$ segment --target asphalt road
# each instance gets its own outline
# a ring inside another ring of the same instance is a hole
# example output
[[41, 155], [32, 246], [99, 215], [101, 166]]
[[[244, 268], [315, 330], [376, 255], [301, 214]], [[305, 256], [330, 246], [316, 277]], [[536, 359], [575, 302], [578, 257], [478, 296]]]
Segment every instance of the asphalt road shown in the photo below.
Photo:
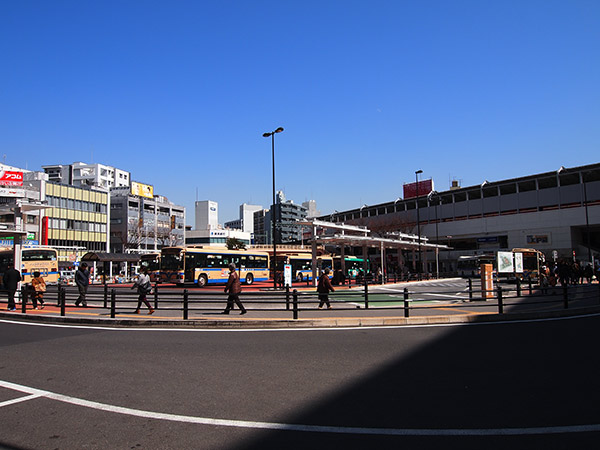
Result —
[[280, 331], [110, 330], [40, 326], [0, 322], [0, 447], [10, 449], [197, 448], [201, 449], [330, 448], [529, 448], [596, 448], [600, 438], [600, 362], [595, 350], [600, 328], [600, 316], [547, 321], [463, 326], [410, 327], [373, 329]]

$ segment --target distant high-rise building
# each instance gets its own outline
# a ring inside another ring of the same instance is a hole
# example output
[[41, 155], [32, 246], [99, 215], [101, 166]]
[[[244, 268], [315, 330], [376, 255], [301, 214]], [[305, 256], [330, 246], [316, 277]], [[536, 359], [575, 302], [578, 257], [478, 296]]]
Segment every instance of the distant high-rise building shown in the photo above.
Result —
[[314, 200], [308, 200], [310, 201], [303, 202], [302, 205], [307, 211], [307, 218], [311, 218], [318, 217], [322, 214], [321, 213], [318, 209], [317, 211], [316, 201]]
[[203, 201], [195, 201], [195, 230], [217, 229], [219, 225], [218, 222], [218, 203], [210, 200]]

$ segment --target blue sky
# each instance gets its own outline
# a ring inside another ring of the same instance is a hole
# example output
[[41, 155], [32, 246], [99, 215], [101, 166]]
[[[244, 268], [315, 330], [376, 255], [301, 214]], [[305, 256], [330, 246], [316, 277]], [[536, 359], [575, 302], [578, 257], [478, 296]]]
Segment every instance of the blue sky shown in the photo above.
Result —
[[209, 199], [219, 202], [220, 223], [237, 218], [240, 203], [270, 205], [272, 195], [271, 144], [261, 135], [282, 125], [286, 131], [276, 136], [276, 186], [297, 203], [314, 198], [323, 214], [391, 201], [402, 195], [402, 184], [414, 181], [416, 169], [423, 170], [422, 178], [433, 178], [437, 190], [447, 190], [451, 179], [459, 180], [463, 186], [598, 162], [600, 131], [600, 4], [597, 0], [541, 1], [532, 0], [310, 1], [55, 1], [0, 2], [0, 148], [6, 164], [37, 170], [43, 165], [78, 161], [103, 163], [131, 171], [133, 180], [154, 185], [156, 193], [188, 208], [188, 223], [193, 224], [193, 201]]

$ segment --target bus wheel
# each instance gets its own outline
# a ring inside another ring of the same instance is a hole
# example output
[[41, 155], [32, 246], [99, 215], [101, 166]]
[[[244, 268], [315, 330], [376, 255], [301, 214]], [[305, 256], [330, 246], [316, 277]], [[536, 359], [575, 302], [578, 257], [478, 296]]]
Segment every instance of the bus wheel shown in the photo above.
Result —
[[200, 287], [204, 287], [207, 285], [208, 281], [207, 276], [203, 274], [198, 277], [198, 286]]
[[249, 285], [253, 284], [254, 279], [252, 274], [250, 273], [246, 275], [245, 282], [248, 286]]

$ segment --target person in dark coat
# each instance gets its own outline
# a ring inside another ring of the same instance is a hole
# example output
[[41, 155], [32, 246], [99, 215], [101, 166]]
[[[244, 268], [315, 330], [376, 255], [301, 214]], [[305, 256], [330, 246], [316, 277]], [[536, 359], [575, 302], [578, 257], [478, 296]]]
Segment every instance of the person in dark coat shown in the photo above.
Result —
[[247, 311], [241, 302], [239, 298], [239, 294], [241, 293], [241, 284], [237, 273], [235, 264], [231, 263], [228, 267], [229, 267], [230, 273], [228, 281], [226, 286], [223, 292], [229, 293], [226, 309], [221, 314], [229, 314], [229, 310], [233, 309], [235, 303], [241, 311], [240, 315], [246, 314]]
[[3, 279], [3, 283], [8, 295], [8, 303], [7, 310], [12, 311], [16, 310], [15, 299], [15, 295], [18, 285], [21, 280], [21, 274], [18, 270], [11, 266], [4, 274]]
[[317, 291], [320, 302], [318, 306], [320, 310], [326, 304], [328, 309], [332, 309], [328, 297], [329, 291], [334, 292], [334, 288], [333, 288], [329, 279], [329, 270], [327, 267], [321, 274], [318, 281]]
[[87, 307], [86, 296], [88, 288], [89, 282], [90, 273], [87, 269], [87, 263], [83, 262], [79, 267], [75, 274], [75, 282], [78, 288], [79, 292], [79, 297], [75, 302], [75, 306], [79, 306], [80, 302], [84, 307]]

